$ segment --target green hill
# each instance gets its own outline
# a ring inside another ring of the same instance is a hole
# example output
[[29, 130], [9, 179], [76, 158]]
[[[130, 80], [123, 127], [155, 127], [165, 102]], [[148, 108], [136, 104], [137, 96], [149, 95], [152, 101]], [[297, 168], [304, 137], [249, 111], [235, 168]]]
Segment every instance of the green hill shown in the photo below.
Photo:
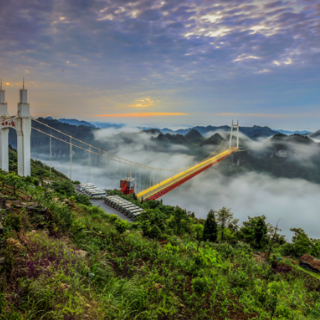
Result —
[[223, 140], [223, 138], [217, 133], [213, 135], [202, 142], [201, 141], [200, 146], [209, 145], [219, 145]]
[[[244, 319], [298, 319], [303, 320], [320, 319], [319, 298], [320, 279], [317, 274], [299, 268], [297, 258], [306, 253], [320, 258], [320, 241], [309, 238], [302, 229], [292, 229], [294, 235], [292, 243], [287, 243], [276, 228], [267, 223], [265, 216], [250, 218], [240, 226], [230, 211], [224, 208], [215, 213], [211, 212], [212, 219], [206, 221], [194, 218], [192, 214], [178, 207], [165, 206], [159, 201], [147, 201], [141, 205], [132, 195], [123, 197], [143, 207], [145, 211], [136, 222], [130, 224], [114, 215], [107, 214], [98, 207], [83, 204], [83, 199], [76, 199], [74, 188], [67, 180], [44, 187], [34, 185], [26, 178], [0, 172], [1, 235], [0, 267], [0, 318], [13, 320], [38, 319], [54, 320], [59, 319], [111, 319], [115, 320], [136, 319], [178, 320], [203, 319], [233, 320]], [[202, 240], [209, 235], [212, 242]], [[115, 189], [108, 194], [120, 194]], [[270, 244], [270, 256], [268, 260], [268, 248]], [[217, 227], [209, 228], [213, 223]]]
[[189, 131], [185, 136], [186, 139], [191, 143], [201, 143], [204, 139], [204, 138], [197, 130], [193, 129]]

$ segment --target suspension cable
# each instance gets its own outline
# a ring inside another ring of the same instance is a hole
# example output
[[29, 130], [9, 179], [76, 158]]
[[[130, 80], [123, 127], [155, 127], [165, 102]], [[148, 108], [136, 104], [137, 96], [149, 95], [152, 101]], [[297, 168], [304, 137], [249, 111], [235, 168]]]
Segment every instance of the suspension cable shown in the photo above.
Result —
[[[154, 170], [160, 169], [158, 168], [141, 164], [127, 159], [97, 147], [74, 137], [57, 129], [37, 120], [37, 119], [32, 117], [32, 121], [33, 120], [39, 123], [68, 137], [73, 139], [74, 140], [84, 144], [100, 151], [107, 154], [112, 157], [114, 157], [120, 160], [123, 160], [120, 162], [125, 163], [130, 163], [135, 166], [143, 168], [146, 168]], [[180, 171], [180, 169], [162, 169], [164, 170], [174, 172]], [[32, 127], [33, 129], [38, 130], [38, 131], [50, 136], [50, 134], [47, 133], [41, 130], [34, 127]], [[62, 138], [61, 141], [65, 141]], [[114, 160], [109, 157], [108, 156], [109, 159]], [[52, 135], [51, 135], [52, 137], [56, 137]]]

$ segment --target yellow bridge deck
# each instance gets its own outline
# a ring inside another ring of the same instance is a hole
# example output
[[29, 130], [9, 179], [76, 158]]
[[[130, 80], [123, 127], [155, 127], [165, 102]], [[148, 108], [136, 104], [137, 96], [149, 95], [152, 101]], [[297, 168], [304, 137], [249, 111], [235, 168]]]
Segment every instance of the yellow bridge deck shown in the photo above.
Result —
[[234, 151], [238, 150], [235, 148], [231, 148], [215, 156], [201, 162], [192, 167], [191, 167], [186, 170], [167, 179], [141, 192], [136, 195], [139, 200], [144, 199], [144, 200], [149, 199], [156, 199], [178, 186], [190, 179], [194, 176], [210, 167], [216, 163], [231, 155]]

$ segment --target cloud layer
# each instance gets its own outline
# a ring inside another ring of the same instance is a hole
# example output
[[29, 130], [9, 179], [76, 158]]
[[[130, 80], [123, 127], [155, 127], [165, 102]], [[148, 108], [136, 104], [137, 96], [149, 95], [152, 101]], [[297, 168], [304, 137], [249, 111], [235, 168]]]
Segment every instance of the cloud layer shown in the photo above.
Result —
[[230, 178], [220, 175], [218, 170], [214, 169], [205, 171], [204, 173], [192, 179], [187, 183], [167, 194], [163, 198], [164, 204], [177, 205], [195, 212], [196, 216], [206, 218], [209, 209], [218, 210], [224, 206], [231, 209], [235, 217], [240, 219], [240, 222], [247, 220], [248, 216], [266, 215], [267, 221], [275, 225], [280, 218], [279, 226], [290, 242], [292, 234], [289, 228], [303, 228], [312, 238], [320, 238], [319, 230], [317, 224], [319, 217], [320, 198], [318, 196], [320, 190], [320, 186], [303, 180], [298, 180], [280, 178], [276, 179], [265, 175], [252, 172], [236, 177]]
[[[253, 172], [227, 177], [220, 173], [220, 163], [202, 173], [164, 196], [163, 200], [165, 204], [178, 205], [196, 213], [197, 217], [205, 218], [210, 209], [218, 210], [224, 207], [231, 208], [235, 216], [242, 222], [249, 216], [265, 215], [270, 223], [275, 224], [281, 218], [279, 225], [288, 240], [291, 240], [290, 227], [303, 228], [312, 238], [320, 238], [317, 224], [320, 204], [320, 186], [306, 181], [297, 179], [273, 178], [267, 175]], [[177, 169], [190, 166], [196, 162], [195, 157], [188, 155], [188, 148], [181, 145], [162, 146], [151, 140], [152, 134], [140, 132], [135, 128], [125, 127], [120, 129], [113, 128], [100, 130], [95, 133], [95, 139], [111, 152], [133, 161], [155, 167], [170, 169]], [[90, 181], [101, 188], [119, 188], [119, 181], [129, 173], [136, 181], [138, 192], [154, 183], [174, 174], [154, 171], [152, 176], [147, 175], [149, 171], [134, 168], [127, 164], [121, 164], [91, 155], [92, 168], [88, 168], [88, 159], [73, 154], [72, 179], [83, 182]], [[311, 156], [320, 149], [316, 146], [302, 147], [296, 144], [289, 147], [300, 154], [293, 159], [307, 166], [311, 165], [306, 154]], [[250, 141], [241, 134], [241, 140], [246, 139], [247, 148], [254, 152], [265, 152], [266, 148], [271, 146], [269, 138], [259, 141]], [[70, 174], [70, 167], [68, 161], [68, 155], [52, 162], [54, 167], [68, 175]], [[213, 152], [216, 146], [207, 146], [207, 153]], [[36, 157], [49, 162], [43, 155], [36, 155]]]

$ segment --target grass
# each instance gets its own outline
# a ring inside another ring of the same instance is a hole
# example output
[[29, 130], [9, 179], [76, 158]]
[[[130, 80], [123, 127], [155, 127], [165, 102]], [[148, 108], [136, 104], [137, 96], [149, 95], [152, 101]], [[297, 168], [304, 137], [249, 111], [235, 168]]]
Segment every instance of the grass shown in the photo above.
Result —
[[[140, 227], [136, 224], [126, 225], [127, 231], [121, 234], [116, 229], [118, 217], [106, 214], [101, 208], [52, 201], [53, 196], [44, 198], [42, 188], [38, 187], [35, 197], [47, 211], [30, 210], [13, 206], [10, 210], [1, 212], [5, 227], [2, 239], [4, 246], [0, 254], [5, 257], [5, 264], [1, 271], [1, 288], [0, 295], [1, 319], [115, 319], [119, 320], [130, 319], [225, 319], [318, 319], [320, 315], [320, 278], [298, 267], [287, 273], [275, 273], [268, 263], [255, 260], [251, 248], [245, 244], [228, 245], [224, 244], [202, 243], [197, 251], [198, 243], [192, 234], [172, 235], [161, 241], [144, 237]], [[19, 215], [21, 219], [13, 219], [12, 215]]]

